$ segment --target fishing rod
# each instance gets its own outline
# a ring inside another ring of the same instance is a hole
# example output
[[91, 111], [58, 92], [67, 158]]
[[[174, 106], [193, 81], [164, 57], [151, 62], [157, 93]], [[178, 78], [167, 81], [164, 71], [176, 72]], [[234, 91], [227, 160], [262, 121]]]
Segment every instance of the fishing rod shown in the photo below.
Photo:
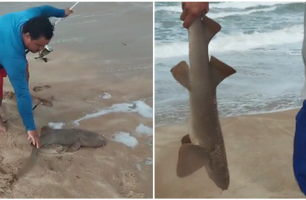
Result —
[[[52, 52], [53, 50], [51, 46], [47, 45], [46, 45], [43, 50], [39, 52], [39, 57], [34, 58], [36, 59], [40, 58], [43, 59], [46, 63], [47, 61], [47, 59], [43, 57], [46, 55]], [[39, 105], [43, 103], [40, 101], [31, 109], [33, 110]], [[70, 11], [71, 10], [80, 2], [76, 2], [73, 6], [70, 7]], [[58, 24], [61, 20], [63, 18], [59, 18], [54, 24], [54, 25]], [[26, 50], [25, 53], [27, 54], [29, 51], [30, 50]]]
[[[49, 54], [53, 51], [53, 49], [50, 45], [46, 45], [43, 50], [42, 50], [38, 53], [38, 57], [35, 57], [35, 59], [41, 59], [46, 62], [47, 62], [47, 58], [44, 57]], [[77, 2], [73, 4], [69, 9], [71, 10], [80, 2]], [[54, 26], [59, 23], [62, 19], [63, 18], [59, 18], [54, 24]]]
[[[76, 2], [73, 6], [70, 7], [70, 11], [71, 10], [80, 2]], [[62, 18], [60, 18], [53, 24], [56, 25], [60, 20], [61, 22]]]
[[32, 109], [33, 111], [39, 104], [43, 103], [39, 101]]

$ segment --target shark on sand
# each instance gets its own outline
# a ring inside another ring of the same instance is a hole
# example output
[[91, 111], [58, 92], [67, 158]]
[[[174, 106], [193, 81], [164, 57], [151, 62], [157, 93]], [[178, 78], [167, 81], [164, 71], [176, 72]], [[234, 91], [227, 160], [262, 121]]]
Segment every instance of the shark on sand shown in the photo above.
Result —
[[80, 149], [80, 147], [92, 147], [90, 148], [98, 147], [102, 147], [106, 145], [106, 140], [103, 136], [96, 133], [88, 130], [78, 129], [53, 129], [47, 126], [41, 128], [40, 144], [40, 148], [38, 149], [34, 146], [33, 146], [31, 154], [24, 166], [20, 169], [16, 175], [17, 178], [21, 178], [23, 176], [32, 169], [36, 162], [38, 156], [39, 150], [47, 146], [55, 144], [63, 145], [68, 147], [67, 152], [74, 152]]

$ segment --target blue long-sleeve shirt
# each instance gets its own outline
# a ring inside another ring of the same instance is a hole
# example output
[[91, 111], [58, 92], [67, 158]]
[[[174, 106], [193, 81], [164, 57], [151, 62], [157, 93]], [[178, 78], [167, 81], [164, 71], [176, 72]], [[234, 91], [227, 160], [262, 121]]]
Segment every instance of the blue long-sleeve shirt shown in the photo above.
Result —
[[22, 35], [22, 27], [25, 22], [34, 17], [42, 15], [49, 17], [65, 17], [65, 9], [59, 9], [46, 5], [42, 5], [44, 6], [35, 7], [22, 11], [10, 13], [4, 15], [0, 17], [0, 64], [2, 64], [6, 71], [9, 79], [14, 89], [16, 95], [18, 111], [22, 119], [27, 131], [36, 130], [32, 108], [32, 101], [27, 82], [26, 77], [26, 67], [27, 63], [26, 56], [25, 52], [26, 48], [23, 42]]

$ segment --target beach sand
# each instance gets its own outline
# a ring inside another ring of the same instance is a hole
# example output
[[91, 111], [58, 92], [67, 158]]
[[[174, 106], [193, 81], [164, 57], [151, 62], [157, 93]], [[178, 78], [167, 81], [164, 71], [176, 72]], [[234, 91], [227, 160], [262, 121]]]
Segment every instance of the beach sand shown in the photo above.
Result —
[[[78, 128], [91, 130], [105, 136], [108, 142], [105, 147], [97, 148], [83, 148], [73, 153], [57, 153], [53, 147], [41, 152], [39, 156], [39, 161], [31, 171], [18, 180], [14, 179], [14, 175], [24, 164], [32, 149], [27, 140], [27, 136], [22, 122], [17, 111], [16, 102], [14, 98], [4, 100], [1, 112], [5, 115], [9, 131], [0, 139], [0, 197], [27, 198], [123, 198], [127, 197], [142, 198], [153, 198], [153, 167], [150, 161], [153, 157], [152, 134], [149, 130], [140, 129], [147, 134], [137, 134], [136, 128], [142, 124], [148, 129], [153, 127], [152, 101], [153, 93], [153, 65], [152, 50], [153, 35], [152, 28], [153, 18], [152, 3], [92, 3], [81, 3], [75, 7], [74, 15], [62, 21], [58, 26], [55, 33], [54, 43], [50, 43], [54, 50], [51, 54], [47, 56], [50, 60], [46, 63], [40, 60], [35, 60], [33, 54], [27, 55], [30, 66], [30, 87], [32, 95], [52, 102], [52, 107], [40, 105], [34, 110], [36, 125], [38, 129], [50, 123], [65, 123], [64, 128]], [[129, 146], [130, 142], [126, 138], [123, 143], [113, 140], [113, 135], [119, 132], [130, 133], [138, 142], [135, 147]], [[35, 86], [47, 85], [51, 86], [37, 92], [32, 90]], [[83, 39], [69, 40], [65, 42], [59, 37], [73, 38], [73, 31], [76, 37], [83, 37]], [[80, 121], [78, 126], [73, 122], [88, 114], [92, 117]], [[5, 91], [13, 91], [7, 78], [5, 84]], [[90, 115], [99, 111], [99, 116]], [[70, 24], [79, 25], [74, 27]]]
[[294, 177], [292, 167], [292, 162], [293, 140], [295, 124], [295, 117], [298, 110], [290, 110], [281, 112], [244, 116], [222, 118], [221, 123], [225, 142], [230, 173], [230, 185], [228, 190], [221, 192], [208, 177], [205, 168], [201, 168], [199, 171], [185, 178], [180, 179], [176, 175], [176, 167], [178, 151], [180, 144], [181, 137], [188, 133], [186, 124], [170, 125], [163, 126], [156, 128], [155, 137], [155, 164], [155, 197], [158, 198], [302, 198], [304, 197], [297, 184]]

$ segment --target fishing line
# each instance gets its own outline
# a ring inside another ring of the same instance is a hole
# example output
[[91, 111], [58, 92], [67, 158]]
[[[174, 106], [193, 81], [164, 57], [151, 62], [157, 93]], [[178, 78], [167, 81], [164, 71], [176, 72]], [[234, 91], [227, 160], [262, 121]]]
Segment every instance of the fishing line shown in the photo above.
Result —
[[[73, 4], [69, 9], [70, 10], [71, 10], [80, 2], [77, 2]], [[40, 104], [43, 102], [39, 101], [32, 109], [33, 110]], [[62, 18], [59, 18], [54, 24], [54, 26], [60, 22]], [[51, 52], [50, 50], [50, 46], [49, 48], [47, 44], [45, 47], [45, 49], [46, 49]], [[27, 54], [29, 52], [28, 48], [25, 52]]]

